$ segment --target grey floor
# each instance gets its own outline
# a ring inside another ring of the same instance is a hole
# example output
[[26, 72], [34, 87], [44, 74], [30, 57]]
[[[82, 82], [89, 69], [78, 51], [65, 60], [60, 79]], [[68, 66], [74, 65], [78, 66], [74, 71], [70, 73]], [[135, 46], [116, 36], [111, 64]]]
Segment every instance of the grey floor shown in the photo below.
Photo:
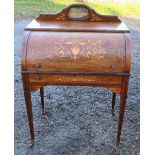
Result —
[[[115, 143], [115, 139], [119, 102], [119, 96], [117, 96], [116, 103], [116, 116], [112, 117], [111, 114], [111, 92], [103, 88], [95, 87], [61, 87], [59, 86], [45, 87], [45, 107], [46, 115], [42, 117], [39, 92], [32, 93], [32, 100], [34, 116], [34, 124], [35, 128], [36, 142], [33, 148], [29, 148], [30, 138], [25, 105], [21, 80], [20, 69], [20, 62], [21, 54], [20, 50], [23, 34], [23, 29], [29, 22], [29, 20], [15, 21], [15, 86], [15, 155], [87, 155], [112, 155], [116, 154], [114, 145]], [[120, 153], [122, 155], [139, 155], [140, 120], [139, 105], [140, 107], [139, 94], [139, 44], [139, 31], [133, 28], [132, 27], [131, 32], [133, 51], [132, 70], [131, 74], [127, 104], [122, 133]]]

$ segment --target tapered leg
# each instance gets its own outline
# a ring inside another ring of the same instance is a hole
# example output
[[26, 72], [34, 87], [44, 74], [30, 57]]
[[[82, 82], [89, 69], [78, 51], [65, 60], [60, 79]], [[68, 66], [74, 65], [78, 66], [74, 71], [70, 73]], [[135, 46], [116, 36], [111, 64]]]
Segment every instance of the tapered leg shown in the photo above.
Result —
[[33, 118], [32, 108], [31, 99], [31, 92], [28, 85], [27, 78], [26, 79], [23, 75], [23, 80], [24, 94], [26, 107], [27, 111], [27, 115], [29, 124], [30, 131], [32, 146], [34, 143], [34, 133]]
[[126, 97], [122, 95], [120, 98], [120, 106], [119, 117], [118, 122], [117, 135], [117, 139], [116, 146], [118, 147], [120, 142], [120, 138], [122, 127], [124, 115], [126, 102]]
[[126, 101], [127, 95], [128, 83], [128, 79], [124, 79], [122, 91], [120, 97], [120, 103], [119, 116], [118, 121], [117, 134], [116, 147], [119, 148], [120, 140], [121, 133], [123, 121], [125, 111]]
[[43, 115], [44, 113], [44, 88], [42, 87], [41, 86], [40, 91], [41, 101], [42, 109]]
[[112, 114], [114, 117], [114, 109], [115, 105], [116, 93], [113, 92], [112, 101]]

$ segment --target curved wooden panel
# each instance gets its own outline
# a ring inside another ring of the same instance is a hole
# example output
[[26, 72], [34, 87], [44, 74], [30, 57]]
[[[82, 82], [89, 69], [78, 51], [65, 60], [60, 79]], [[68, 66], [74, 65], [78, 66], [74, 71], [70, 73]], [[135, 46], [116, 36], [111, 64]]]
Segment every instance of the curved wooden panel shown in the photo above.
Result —
[[74, 71], [97, 72], [124, 72], [125, 58], [125, 42], [123, 34], [109, 33], [86, 33], [82, 32], [80, 33], [76, 32], [72, 33], [62, 32], [32, 32], [29, 38], [29, 43], [27, 49], [27, 70], [48, 71]]
[[28, 32], [25, 32], [22, 44], [22, 48], [21, 52], [22, 50], [21, 63], [21, 68], [23, 71], [27, 70], [27, 46], [30, 34], [30, 32], [26, 31]]

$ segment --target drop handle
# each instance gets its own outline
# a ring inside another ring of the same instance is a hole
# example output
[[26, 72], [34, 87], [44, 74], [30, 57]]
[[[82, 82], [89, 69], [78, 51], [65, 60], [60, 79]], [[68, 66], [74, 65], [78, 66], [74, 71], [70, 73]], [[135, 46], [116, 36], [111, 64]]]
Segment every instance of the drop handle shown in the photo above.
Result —
[[39, 64], [35, 64], [35, 68], [38, 69], [42, 66]]
[[112, 70], [113, 70], [117, 67], [114, 65], [111, 66]]
[[40, 76], [36, 76], [37, 81], [38, 80], [41, 80], [41, 77]]

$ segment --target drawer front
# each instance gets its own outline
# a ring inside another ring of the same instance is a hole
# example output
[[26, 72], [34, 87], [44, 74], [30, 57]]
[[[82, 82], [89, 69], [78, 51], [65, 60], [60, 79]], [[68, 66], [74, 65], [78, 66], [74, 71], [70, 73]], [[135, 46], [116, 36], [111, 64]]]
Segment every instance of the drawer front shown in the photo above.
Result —
[[105, 76], [83, 75], [58, 75], [40, 74], [30, 74], [28, 75], [30, 84], [32, 91], [36, 89], [37, 87], [49, 85], [73, 85], [77, 86], [79, 85], [90, 86], [103, 86], [108, 87], [113, 86], [120, 87], [123, 79], [121, 76]]
[[125, 46], [124, 35], [121, 33], [103, 33], [69, 32], [32, 32], [29, 38], [27, 50], [27, 70], [50, 71], [68, 71], [99, 72], [123, 72], [125, 63]]

